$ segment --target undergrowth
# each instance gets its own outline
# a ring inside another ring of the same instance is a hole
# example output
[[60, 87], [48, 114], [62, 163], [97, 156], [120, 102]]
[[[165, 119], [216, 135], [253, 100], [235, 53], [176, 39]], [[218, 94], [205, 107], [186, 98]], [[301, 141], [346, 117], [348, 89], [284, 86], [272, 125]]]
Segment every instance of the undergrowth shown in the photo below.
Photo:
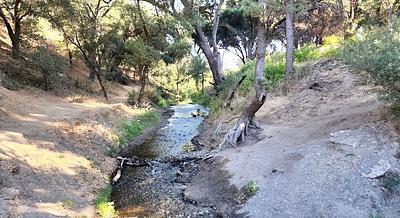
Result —
[[103, 218], [110, 218], [117, 217], [117, 213], [114, 207], [114, 203], [111, 200], [112, 187], [110, 186], [108, 186], [100, 192], [97, 196], [95, 200], [95, 204], [98, 214]]
[[111, 148], [110, 153], [111, 156], [114, 156], [119, 153], [120, 150], [123, 145], [127, 143], [131, 140], [137, 137], [142, 134], [145, 129], [155, 126], [160, 120], [161, 118], [161, 114], [157, 111], [154, 109], [146, 109], [141, 115], [137, 116], [130, 120], [124, 121], [121, 126], [121, 130], [119, 136], [118, 134], [118, 139], [115, 145]]
[[395, 108], [400, 105], [400, 45], [400, 20], [388, 26], [377, 28], [373, 30], [365, 32], [360, 32], [347, 42], [342, 51], [340, 56], [345, 63], [361, 71], [363, 76], [374, 84], [381, 88], [381, 97], [393, 103]]

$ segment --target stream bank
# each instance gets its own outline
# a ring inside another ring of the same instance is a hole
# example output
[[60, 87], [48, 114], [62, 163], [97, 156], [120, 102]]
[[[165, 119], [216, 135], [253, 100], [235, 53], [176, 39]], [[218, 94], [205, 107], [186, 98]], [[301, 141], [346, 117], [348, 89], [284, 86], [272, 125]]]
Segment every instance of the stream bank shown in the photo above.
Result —
[[126, 217], [163, 217], [172, 216], [176, 217], [201, 216], [226, 216], [233, 215], [239, 203], [239, 191], [236, 187], [229, 184], [229, 175], [223, 168], [223, 162], [221, 158], [217, 157], [205, 160], [198, 159], [175, 162], [154, 162], [158, 158], [174, 157], [196, 151], [201, 150], [197, 143], [192, 143], [192, 139], [199, 134], [199, 127], [205, 119], [201, 116], [193, 117], [192, 112], [199, 110], [207, 114], [206, 109], [199, 105], [179, 105], [171, 107], [173, 113], [168, 120], [168, 124], [161, 128], [151, 137], [147, 136], [145, 140], [131, 142], [129, 148], [123, 152], [124, 157], [140, 158], [148, 160], [154, 163], [149, 166], [135, 167], [125, 167], [121, 178], [113, 187], [112, 198], [118, 211], [119, 216]]

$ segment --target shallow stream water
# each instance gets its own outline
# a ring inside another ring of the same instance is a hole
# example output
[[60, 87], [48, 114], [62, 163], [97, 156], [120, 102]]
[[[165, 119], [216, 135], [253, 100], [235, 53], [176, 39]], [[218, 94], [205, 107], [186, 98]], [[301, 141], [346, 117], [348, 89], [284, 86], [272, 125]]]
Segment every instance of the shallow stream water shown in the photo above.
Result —
[[[189, 166], [194, 163], [184, 164], [159, 163], [155, 165], [144, 167], [125, 167], [121, 178], [117, 184], [113, 187], [112, 199], [115, 203], [120, 216], [127, 217], [154, 217], [177, 216], [184, 216], [189, 213], [194, 214], [197, 212], [202, 214], [207, 213], [203, 208], [199, 208], [194, 205], [187, 204], [182, 197], [182, 193], [191, 174], [195, 170], [196, 166]], [[198, 128], [205, 118], [197, 116], [193, 118], [192, 113], [198, 110], [204, 113], [207, 113], [206, 109], [199, 105], [191, 104], [185, 105], [177, 105], [170, 108], [174, 111], [172, 116], [168, 119], [169, 123], [158, 131], [152, 138], [148, 139], [141, 145], [135, 147], [128, 153], [130, 157], [135, 156], [141, 158], [155, 159], [161, 157], [174, 156], [192, 149], [191, 139], [198, 134]]]

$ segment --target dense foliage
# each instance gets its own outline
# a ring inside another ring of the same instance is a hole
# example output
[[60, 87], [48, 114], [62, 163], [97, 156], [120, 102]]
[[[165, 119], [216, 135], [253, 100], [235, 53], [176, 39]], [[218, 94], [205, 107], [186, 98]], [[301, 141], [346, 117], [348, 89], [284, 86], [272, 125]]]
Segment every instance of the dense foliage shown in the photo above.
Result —
[[379, 28], [366, 32], [361, 32], [347, 42], [340, 56], [341, 56], [344, 62], [356, 68], [368, 73], [368, 74], [375, 84], [381, 86], [383, 96], [397, 105], [400, 105], [400, 56], [400, 34], [399, 36], [400, 24], [398, 22], [383, 28]]

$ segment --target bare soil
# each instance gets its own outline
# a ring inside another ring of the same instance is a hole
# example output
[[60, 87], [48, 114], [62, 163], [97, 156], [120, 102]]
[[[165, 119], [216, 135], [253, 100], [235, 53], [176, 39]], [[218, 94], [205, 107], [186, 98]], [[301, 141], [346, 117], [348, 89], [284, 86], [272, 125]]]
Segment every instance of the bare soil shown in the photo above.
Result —
[[[226, 170], [229, 180], [229, 186], [233, 185], [240, 188], [253, 181], [258, 185], [258, 193], [240, 208], [236, 213], [253, 217], [326, 217], [400, 217], [400, 187], [395, 185], [389, 192], [386, 181], [392, 173], [398, 177], [400, 170], [400, 164], [397, 156], [400, 149], [395, 124], [385, 104], [379, 100], [375, 87], [369, 86], [357, 75], [337, 61], [330, 60], [319, 62], [313, 65], [308, 73], [294, 83], [286, 86], [287, 95], [279, 93], [271, 94], [265, 104], [257, 114], [257, 118], [263, 129], [255, 133], [237, 148], [233, 149], [227, 145], [219, 155], [226, 163], [221, 167]], [[209, 122], [199, 142], [208, 143], [208, 147], [214, 147], [223, 136], [224, 131], [214, 138], [213, 131], [218, 123], [236, 115], [225, 111], [214, 122]], [[390, 170], [377, 178], [369, 178], [364, 176], [382, 161], [389, 162]], [[206, 169], [201, 175], [203, 181], [212, 180], [219, 168], [210, 171]], [[203, 186], [216, 187], [213, 183], [203, 184], [199, 183], [187, 188], [198, 192]], [[208, 192], [208, 198], [223, 198], [223, 194], [204, 191], [197, 194], [199, 197]], [[225, 125], [224, 130], [230, 125]]]
[[93, 201], [97, 193], [108, 183], [110, 175], [116, 164], [115, 160], [107, 155], [111, 146], [116, 141], [116, 136], [120, 123], [125, 119], [135, 116], [137, 112], [121, 103], [130, 89], [129, 87], [120, 87], [114, 90], [110, 101], [106, 102], [101, 98], [94, 97], [93, 95], [61, 98], [36, 88], [26, 88], [16, 91], [12, 91], [0, 86], [0, 213], [0, 217], [43, 217], [66, 216], [83, 216], [92, 217], [96, 216]]

